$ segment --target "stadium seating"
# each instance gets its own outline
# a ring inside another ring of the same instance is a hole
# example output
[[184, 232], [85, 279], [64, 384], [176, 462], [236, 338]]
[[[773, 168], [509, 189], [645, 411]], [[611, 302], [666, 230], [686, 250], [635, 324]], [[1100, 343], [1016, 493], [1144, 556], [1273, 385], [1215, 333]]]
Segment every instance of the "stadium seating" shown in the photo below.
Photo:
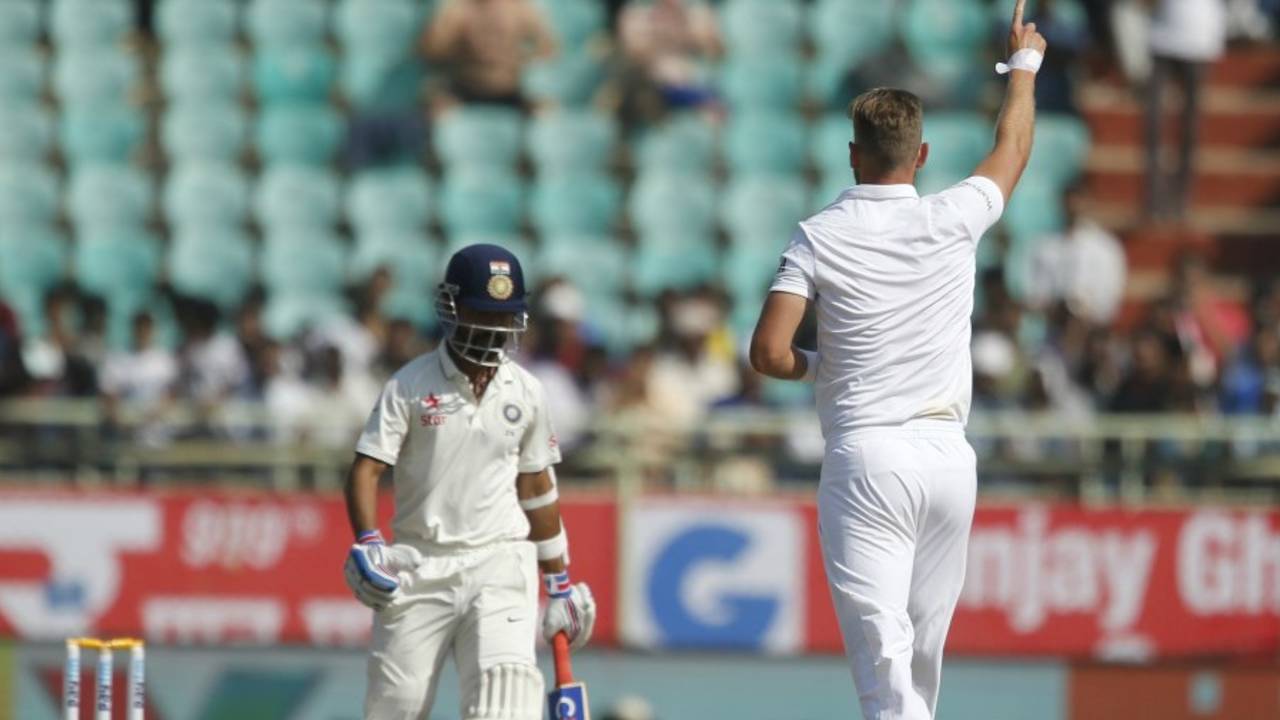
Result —
[[1011, 201], [1007, 204], [1003, 218], [1003, 224], [1016, 245], [1026, 245], [1048, 234], [1060, 231], [1065, 223], [1061, 189], [1052, 179], [1024, 175]]
[[398, 59], [408, 54], [419, 33], [419, 14], [415, 5], [417, 0], [338, 0], [335, 11], [335, 32], [346, 53], [364, 56], [373, 55]]
[[653, 170], [642, 174], [634, 184], [628, 200], [628, 208], [632, 225], [644, 235], [654, 237], [666, 234], [708, 235], [712, 232], [715, 219], [715, 194], [709, 178], [700, 175]]
[[568, 48], [581, 47], [598, 34], [605, 30], [605, 11], [603, 5], [596, 0], [535, 0], [549, 21], [561, 47]]
[[1, 224], [0, 229], [0, 297], [17, 304], [38, 305], [46, 291], [62, 280], [66, 271], [68, 255], [66, 238], [47, 224]]
[[811, 163], [823, 173], [830, 171], [846, 172], [850, 169], [848, 145], [852, 138], [852, 127], [850, 119], [844, 114], [830, 113], [822, 117], [815, 125], [809, 140], [809, 155]]
[[169, 47], [225, 46], [233, 42], [237, 33], [239, 5], [231, 0], [161, 0], [155, 10], [155, 26], [159, 38]]
[[41, 165], [32, 163], [0, 163], [0, 227], [38, 225], [51, 224], [57, 212], [60, 195], [59, 183], [53, 174]]
[[974, 67], [974, 60], [989, 37], [988, 13], [977, 0], [910, 0], [901, 18], [902, 39], [915, 62], [930, 75], [945, 82], [957, 78]]
[[808, 18], [808, 28], [816, 50], [816, 64], [847, 69], [885, 49], [894, 40], [895, 2], [867, 2], [863, 0], [816, 0]]
[[129, 31], [134, 20], [133, 3], [128, 0], [52, 0], [49, 18], [50, 33], [58, 46], [63, 49], [90, 48], [109, 46], [119, 42]]
[[715, 280], [719, 271], [720, 261], [711, 237], [689, 233], [642, 236], [630, 267], [631, 288], [643, 296], [652, 296], [666, 289], [691, 289]]
[[514, 110], [492, 107], [462, 107], [451, 111], [439, 119], [433, 137], [436, 155], [448, 168], [511, 168], [521, 152], [523, 127], [520, 114]]
[[115, 227], [136, 228], [145, 225], [152, 211], [154, 190], [150, 177], [139, 170], [125, 165], [95, 164], [76, 169], [70, 174], [66, 198], [67, 213], [79, 231]]
[[211, 226], [196, 226], [193, 230], [178, 231], [171, 244], [167, 263], [169, 280], [175, 291], [187, 296], [214, 302], [225, 311], [233, 311], [244, 299], [256, 274], [255, 260], [252, 246], [242, 231]]
[[103, 298], [110, 305], [131, 308], [136, 308], [142, 299], [149, 295], [160, 268], [160, 249], [158, 240], [143, 229], [114, 226], [90, 228], [78, 234], [73, 253], [72, 262], [77, 282], [84, 289]]
[[44, 83], [45, 68], [43, 59], [37, 51], [14, 46], [0, 46], [0, 101], [7, 103], [35, 103], [38, 99]]
[[234, 47], [197, 46], [167, 49], [160, 61], [159, 78], [164, 93], [170, 101], [184, 102], [193, 100], [205, 102], [214, 101], [230, 102], [238, 100], [244, 86], [245, 62]]
[[321, 0], [248, 0], [245, 22], [249, 37], [258, 48], [277, 48], [298, 45], [316, 47], [323, 42], [327, 33], [327, 4]]
[[347, 254], [340, 240], [330, 233], [288, 230], [280, 233], [270, 233], [265, 236], [261, 256], [261, 276], [264, 284], [269, 290], [290, 295], [324, 296], [336, 294], [342, 287], [346, 274]]
[[605, 169], [612, 155], [612, 150], [617, 138], [617, 127], [609, 117], [590, 111], [563, 110], [537, 115], [528, 125], [526, 146], [528, 154], [539, 172], [592, 171]]
[[210, 163], [187, 163], [172, 169], [165, 185], [163, 196], [164, 214], [170, 226], [177, 229], [224, 228], [240, 226], [248, 216], [250, 190], [247, 180], [236, 166], [230, 164]]
[[793, 58], [768, 56], [743, 59], [730, 59], [721, 70], [720, 89], [725, 99], [736, 109], [775, 109], [786, 110], [798, 105], [803, 89], [803, 76], [801, 64]]
[[439, 211], [442, 223], [450, 235], [512, 234], [519, 229], [523, 213], [524, 189], [519, 179], [509, 172], [479, 168], [467, 168], [446, 173], [442, 186]]
[[34, 44], [38, 38], [41, 28], [41, 7], [43, 3], [39, 0], [10, 0], [0, 3], [0, 47], [8, 48]]
[[260, 111], [255, 130], [255, 142], [259, 155], [269, 164], [323, 165], [332, 162], [342, 139], [343, 125], [336, 112], [327, 105], [289, 103], [269, 106]]
[[111, 48], [103, 49], [88, 48], [84, 49], [71, 49], [59, 54], [54, 62], [53, 75], [53, 87], [60, 100], [67, 104], [76, 105], [117, 102], [127, 97], [140, 76], [138, 60], [133, 56]]
[[301, 45], [284, 46], [261, 49], [255, 53], [252, 70], [253, 84], [258, 97], [264, 103], [303, 103], [328, 101], [337, 75], [336, 60], [326, 48]]
[[605, 69], [602, 62], [589, 50], [572, 47], [564, 48], [558, 57], [534, 61], [522, 77], [522, 89], [531, 99], [565, 107], [584, 107], [592, 101], [605, 77]]
[[795, 230], [797, 223], [809, 215], [805, 184], [799, 177], [751, 175], [736, 177], [726, 186], [720, 206], [720, 220], [735, 247], [735, 252], [746, 247], [761, 245], [774, 251], [779, 250]]
[[49, 112], [38, 105], [17, 103], [7, 105], [0, 101], [0, 162], [41, 162], [53, 144], [53, 121]]
[[590, 306], [599, 301], [607, 301], [624, 289], [622, 279], [626, 277], [627, 269], [631, 263], [630, 253], [610, 236], [543, 235], [540, 251], [536, 255], [536, 264], [548, 274], [572, 274], [572, 281], [585, 295]]
[[220, 163], [237, 161], [244, 148], [248, 132], [247, 121], [240, 106], [236, 104], [213, 101], [190, 100], [173, 104], [163, 117], [161, 132], [161, 143], [166, 153], [173, 162], [213, 162]]
[[733, 116], [727, 125], [723, 140], [723, 152], [727, 163], [734, 173], [766, 173], [771, 174], [796, 173], [803, 169], [806, 155], [805, 127], [798, 119], [788, 114], [771, 112], [744, 112]]
[[1062, 187], [1077, 178], [1086, 163], [1091, 145], [1089, 130], [1082, 120], [1074, 116], [1046, 113], [1037, 117], [1035, 142], [1027, 173]]
[[421, 233], [408, 232], [400, 234], [372, 235], [360, 235], [349, 263], [350, 277], [357, 282], [365, 280], [378, 268], [385, 267], [391, 271], [397, 289], [405, 289], [424, 294], [437, 283], [444, 270], [438, 252]]
[[260, 225], [270, 232], [275, 231], [312, 229], [326, 232], [335, 225], [340, 207], [340, 191], [338, 179], [332, 172], [317, 168], [281, 165], [269, 167], [261, 174], [253, 202], [254, 215]]
[[786, 56], [796, 52], [802, 35], [804, 15], [801, 5], [795, 0], [725, 0], [720, 9], [721, 33], [729, 55], [750, 55], [772, 59]]
[[544, 234], [577, 235], [598, 235], [606, 233], [612, 229], [621, 206], [621, 192], [611, 177], [600, 173], [583, 172], [561, 174], [540, 178], [533, 188], [530, 199], [530, 219], [535, 229]]
[[73, 164], [83, 162], [126, 162], [141, 144], [145, 135], [145, 121], [137, 109], [123, 104], [112, 104], [99, 106], [63, 108], [59, 131], [61, 148], [64, 156]]
[[350, 183], [346, 195], [346, 217], [359, 235], [393, 232], [416, 232], [425, 228], [431, 216], [433, 189], [430, 179], [417, 167], [405, 166], [365, 171], [355, 176]]
[[659, 126], [649, 129], [639, 140], [636, 162], [642, 168], [652, 168], [667, 171], [705, 172], [710, 169], [716, 153], [717, 135], [715, 127], [699, 116], [692, 114], [685, 114], [676, 117]]
[[335, 295], [291, 294], [284, 292], [277, 292], [269, 296], [263, 312], [263, 325], [267, 334], [275, 340], [283, 342], [297, 338], [307, 328], [316, 327], [332, 319], [349, 313], [350, 309], [341, 297]]

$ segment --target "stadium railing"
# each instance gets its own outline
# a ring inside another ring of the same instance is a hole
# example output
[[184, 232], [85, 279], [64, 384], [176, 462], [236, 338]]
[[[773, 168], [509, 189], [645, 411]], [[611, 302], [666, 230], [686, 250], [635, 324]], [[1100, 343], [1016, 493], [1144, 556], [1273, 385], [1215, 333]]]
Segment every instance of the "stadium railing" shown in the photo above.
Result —
[[[159, 415], [124, 403], [109, 415], [97, 400], [16, 399], [0, 401], [0, 480], [8, 482], [48, 482], [121, 487], [200, 483], [243, 484], [280, 489], [307, 487], [330, 490], [341, 485], [359, 428], [323, 426], [312, 421], [284, 423], [259, 402], [227, 402], [211, 407], [176, 402]], [[980, 490], [989, 496], [1076, 498], [1084, 502], [1127, 503], [1215, 498], [1245, 502], [1280, 498], [1280, 418], [1207, 415], [1103, 415], [1073, 418], [1048, 413], [986, 412], [972, 415], [967, 434], [979, 457]], [[591, 424], [591, 433], [567, 453], [562, 476], [580, 484], [614, 485], [625, 494], [645, 489], [743, 493], [811, 490], [821, 462], [822, 442], [817, 419], [811, 411], [743, 410], [715, 412], [691, 428], [678, 428], [658, 417], [601, 417]]]

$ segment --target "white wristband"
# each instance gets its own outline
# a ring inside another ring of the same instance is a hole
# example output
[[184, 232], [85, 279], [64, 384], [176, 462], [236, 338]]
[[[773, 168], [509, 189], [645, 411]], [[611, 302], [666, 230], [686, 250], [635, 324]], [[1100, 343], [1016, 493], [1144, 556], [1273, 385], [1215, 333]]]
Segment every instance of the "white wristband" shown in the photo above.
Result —
[[567, 557], [568, 543], [567, 537], [562, 526], [560, 532], [551, 538], [535, 541], [537, 560], [542, 561], [553, 560], [558, 558]]
[[996, 72], [1001, 75], [1007, 74], [1014, 70], [1021, 70], [1028, 71], [1034, 74], [1038, 72], [1044, 60], [1044, 56], [1040, 51], [1030, 48], [1024, 48], [1014, 53], [1007, 63], [996, 63]]
[[814, 378], [818, 377], [818, 353], [811, 350], [806, 350], [802, 348], [796, 348], [796, 352], [804, 356], [804, 374], [800, 379], [801, 382], [813, 382]]
[[548, 492], [538, 496], [521, 500], [519, 502], [520, 508], [526, 512], [533, 511], [550, 505], [554, 503], [558, 500], [558, 491], [554, 484]]

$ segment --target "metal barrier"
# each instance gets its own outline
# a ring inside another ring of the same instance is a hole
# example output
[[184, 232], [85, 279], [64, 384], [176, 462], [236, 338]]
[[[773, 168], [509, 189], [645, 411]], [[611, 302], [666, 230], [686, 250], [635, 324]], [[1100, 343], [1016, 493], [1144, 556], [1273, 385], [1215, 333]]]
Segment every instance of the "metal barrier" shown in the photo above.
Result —
[[[208, 408], [178, 403], [158, 417], [126, 404], [115, 409], [109, 421], [102, 405], [94, 400], [21, 399], [0, 402], [0, 471], [7, 477], [128, 486], [139, 482], [241, 482], [278, 489], [339, 487], [349, 464], [358, 428], [337, 428], [336, 437], [350, 436], [351, 441], [324, 446], [308, 441], [296, 428], [282, 426], [261, 403], [231, 402]], [[1192, 495], [1227, 495], [1237, 499], [1277, 498], [1280, 475], [1280, 419], [1187, 415], [1065, 417], [1040, 413], [975, 413], [967, 433], [978, 452], [982, 488], [989, 493], [1073, 495], [1084, 500], [1135, 502]], [[562, 477], [618, 484], [621, 491], [655, 485], [684, 490], [745, 492], [812, 485], [821, 462], [822, 442], [816, 416], [810, 410], [774, 411], [737, 409], [712, 414], [693, 428], [675, 429], [657, 418], [601, 417], [581, 446], [568, 453]]]

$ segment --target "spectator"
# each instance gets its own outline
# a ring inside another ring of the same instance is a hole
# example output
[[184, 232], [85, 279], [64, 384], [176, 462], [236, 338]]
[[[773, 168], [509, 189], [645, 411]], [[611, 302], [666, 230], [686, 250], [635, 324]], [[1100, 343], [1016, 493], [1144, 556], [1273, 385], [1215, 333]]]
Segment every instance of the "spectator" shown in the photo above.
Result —
[[668, 347], [657, 355], [653, 363], [649, 384], [652, 398], [664, 411], [673, 427], [687, 429], [703, 417], [714, 402], [737, 392], [738, 377], [736, 360], [731, 348], [717, 348], [724, 324], [723, 309], [711, 298], [703, 293], [674, 299], [668, 306], [666, 317], [671, 339]]
[[619, 19], [619, 35], [625, 66], [622, 82], [622, 113], [626, 117], [653, 122], [665, 110], [695, 109], [711, 106], [717, 101], [704, 63], [717, 57], [722, 51], [716, 15], [712, 9], [698, 0], [654, 0], [650, 3], [631, 0], [624, 8]]
[[525, 366], [542, 384], [546, 394], [549, 412], [563, 452], [569, 453], [582, 442], [591, 422], [591, 400], [582, 382], [582, 370], [587, 349], [580, 332], [585, 310], [585, 300], [580, 292], [565, 280], [553, 280], [537, 294], [533, 324], [522, 342], [529, 358]]
[[273, 440], [280, 444], [296, 443], [303, 440], [315, 390], [302, 378], [302, 360], [299, 354], [273, 341], [266, 341], [258, 356], [259, 367], [255, 370], [262, 379], [261, 398], [265, 405], [270, 424], [270, 433]]
[[1172, 294], [1166, 306], [1172, 325], [1172, 330], [1187, 357], [1190, 376], [1199, 388], [1208, 388], [1215, 383], [1223, 362], [1249, 335], [1251, 323], [1246, 310], [1240, 303], [1221, 294], [1215, 287], [1207, 265], [1199, 257], [1188, 255], [1181, 258], [1176, 267]]
[[1039, 241], [1032, 256], [1026, 291], [1028, 301], [1033, 308], [1041, 310], [1059, 301], [1064, 302], [1073, 313], [1098, 326], [1109, 325], [1115, 317], [1123, 299], [1127, 272], [1125, 253], [1120, 241], [1110, 232], [1084, 212], [1084, 188], [1080, 183], [1068, 189], [1063, 199], [1068, 228], [1061, 234]]
[[235, 395], [251, 390], [249, 365], [243, 348], [235, 336], [219, 329], [219, 313], [216, 306], [206, 301], [190, 301], [181, 314], [185, 340], [181, 353], [182, 376], [187, 396], [209, 409]]
[[[1225, 50], [1226, 16], [1223, 0], [1159, 0], [1150, 30], [1150, 45], [1153, 63], [1148, 89], [1146, 154], [1147, 162], [1146, 213], [1152, 219], [1184, 220], [1190, 204], [1195, 172], [1194, 166], [1201, 101], [1201, 90], [1207, 68], [1221, 56]], [[1167, 172], [1161, 161], [1163, 143], [1165, 86], [1172, 79], [1180, 87], [1183, 101], [1177, 166]]]
[[22, 363], [21, 346], [21, 328], [17, 316], [8, 305], [0, 301], [0, 397], [16, 395], [27, 387], [29, 378]]
[[154, 320], [149, 312], [144, 311], [135, 315], [132, 321], [131, 347], [128, 351], [108, 353], [102, 365], [100, 385], [105, 413], [109, 422], [117, 423], [120, 402], [130, 403], [141, 418], [134, 438], [141, 444], [154, 447], [163, 445], [171, 439], [172, 427], [161, 420], [173, 401], [179, 376], [178, 363], [172, 352], [154, 342]]
[[327, 346], [319, 349], [313, 354], [312, 392], [306, 415], [308, 439], [317, 446], [330, 449], [339, 449], [351, 446], [368, 416], [369, 411], [377, 402], [380, 388], [364, 379], [343, 372], [343, 353], [337, 347]]
[[1076, 74], [1079, 70], [1080, 60], [1090, 47], [1089, 29], [1085, 18], [1077, 19], [1056, 0], [1043, 0], [1034, 18], [1039, 32], [1045, 37], [1053, 51], [1047, 54], [1037, 76], [1036, 91], [1037, 109], [1042, 112], [1079, 114], [1075, 93]]
[[35, 392], [41, 395], [91, 397], [97, 394], [96, 367], [79, 352], [77, 292], [73, 286], [60, 286], [52, 289], [46, 294], [43, 309], [47, 328], [42, 336], [30, 336], [22, 343], [22, 364], [34, 383]]
[[423, 33], [422, 49], [428, 60], [448, 64], [449, 82], [440, 100], [444, 107], [457, 103], [498, 105], [526, 109], [527, 103], [521, 89], [523, 71], [531, 59], [553, 57], [557, 49], [552, 32], [537, 6], [530, 0], [446, 0]]
[[1194, 396], [1186, 370], [1186, 363], [1181, 348], [1169, 342], [1158, 333], [1145, 329], [1134, 337], [1131, 365], [1110, 403], [1110, 410], [1119, 413], [1152, 413], [1186, 411], [1194, 409]]
[[1222, 374], [1221, 387], [1221, 411], [1227, 414], [1274, 414], [1276, 407], [1276, 391], [1280, 384], [1280, 337], [1274, 327], [1260, 327], [1251, 339], [1249, 343], [1227, 367]]

